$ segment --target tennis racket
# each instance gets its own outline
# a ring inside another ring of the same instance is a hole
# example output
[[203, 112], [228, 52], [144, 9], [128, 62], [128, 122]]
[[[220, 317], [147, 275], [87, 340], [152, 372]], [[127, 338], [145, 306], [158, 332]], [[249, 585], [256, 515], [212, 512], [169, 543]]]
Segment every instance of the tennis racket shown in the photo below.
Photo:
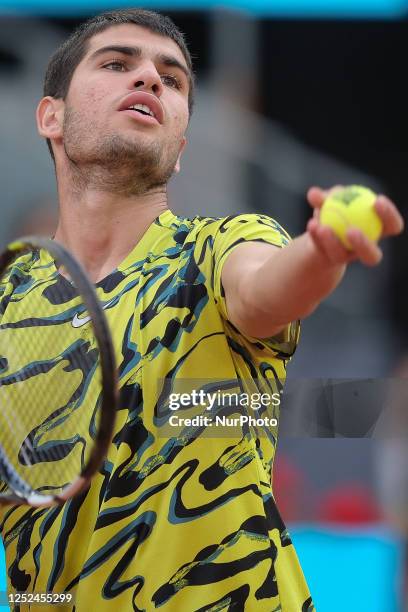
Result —
[[113, 435], [117, 404], [117, 374], [113, 347], [105, 312], [112, 302], [99, 302], [94, 286], [73, 256], [57, 242], [46, 238], [30, 236], [13, 241], [0, 256], [0, 504], [28, 504], [36, 507], [58, 505], [84, 490], [101, 466]]

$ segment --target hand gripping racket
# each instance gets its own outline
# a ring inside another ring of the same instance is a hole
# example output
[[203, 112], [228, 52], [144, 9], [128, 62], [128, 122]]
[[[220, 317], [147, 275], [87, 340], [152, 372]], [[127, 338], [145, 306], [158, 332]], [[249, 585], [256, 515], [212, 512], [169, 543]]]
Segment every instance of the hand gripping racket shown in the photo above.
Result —
[[117, 406], [117, 374], [111, 337], [104, 309], [108, 309], [112, 300], [99, 300], [94, 286], [73, 256], [57, 242], [46, 238], [31, 236], [13, 241], [0, 256], [0, 503], [27, 504], [38, 507], [61, 504], [84, 489], [101, 466], [112, 438]]

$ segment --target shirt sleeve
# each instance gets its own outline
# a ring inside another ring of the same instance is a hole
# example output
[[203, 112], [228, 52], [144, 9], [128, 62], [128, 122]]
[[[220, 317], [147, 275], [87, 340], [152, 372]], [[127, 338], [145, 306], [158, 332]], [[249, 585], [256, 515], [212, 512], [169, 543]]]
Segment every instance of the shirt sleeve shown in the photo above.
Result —
[[[241, 243], [251, 241], [267, 243], [280, 248], [285, 247], [291, 240], [289, 235], [273, 218], [262, 214], [249, 213], [227, 217], [220, 223], [214, 236], [213, 249], [213, 276], [214, 297], [223, 320], [228, 321], [228, 315], [226, 306], [225, 293], [221, 280], [222, 268], [229, 254]], [[289, 324], [275, 336], [261, 339], [242, 334], [250, 342], [261, 344], [272, 351], [276, 356], [286, 359], [292, 356], [298, 343], [300, 330], [300, 321], [294, 321]]]

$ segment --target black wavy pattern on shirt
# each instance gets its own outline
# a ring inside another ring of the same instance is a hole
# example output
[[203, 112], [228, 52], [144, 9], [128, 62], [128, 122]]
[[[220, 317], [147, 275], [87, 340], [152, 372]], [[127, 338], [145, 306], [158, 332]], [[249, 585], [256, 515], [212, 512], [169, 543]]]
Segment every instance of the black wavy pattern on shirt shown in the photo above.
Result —
[[[124, 546], [127, 542], [133, 540], [135, 544], [135, 549], [132, 556], [126, 553], [122, 559], [121, 574], [126, 569], [125, 564], [127, 565], [132, 559], [139, 546], [148, 538], [152, 531], [157, 518], [155, 512], [145, 512], [134, 520], [130, 529], [125, 528], [120, 531], [115, 541], [109, 540], [106, 543], [100, 550], [89, 559], [85, 563], [80, 575], [78, 575], [66, 586], [65, 590], [70, 591], [80, 581], [82, 577], [90, 573], [95, 569], [108, 557], [114, 554]], [[111, 581], [109, 592], [105, 591], [107, 585], [110, 581], [109, 576], [105, 584], [104, 590], [110, 597], [114, 597]]]
[[64, 371], [69, 372], [74, 371], [79, 369], [82, 373], [81, 381], [73, 392], [67, 403], [57, 408], [42, 421], [39, 425], [32, 429], [26, 437], [22, 445], [23, 450], [20, 450], [18, 457], [21, 465], [33, 465], [44, 461], [49, 462], [55, 460], [59, 461], [66, 457], [79, 442], [86, 444], [79, 435], [70, 441], [59, 442], [58, 440], [53, 441], [52, 452], [48, 448], [44, 451], [41, 450], [40, 436], [36, 435], [44, 428], [48, 430], [47, 425], [52, 423], [57, 417], [66, 411], [67, 407], [75, 402], [82, 397], [84, 388], [87, 383], [87, 377], [92, 370], [98, 359], [99, 351], [95, 349], [89, 350], [90, 344], [86, 342], [75, 343], [71, 350], [66, 351], [61, 359], [45, 364], [45, 370], [41, 367], [33, 367], [25, 376], [24, 372], [18, 380], [25, 380], [33, 376], [42, 374], [46, 370], [48, 366], [54, 367], [62, 360], [67, 360], [68, 364], [64, 367]]
[[[176, 574], [180, 573], [185, 567], [192, 566], [183, 575], [183, 588], [212, 584], [226, 579], [231, 576], [236, 576], [254, 567], [266, 559], [271, 559], [271, 569], [268, 573], [267, 580], [277, 584], [273, 579], [274, 575], [273, 562], [277, 554], [276, 546], [268, 540], [268, 546], [262, 550], [255, 551], [239, 559], [227, 562], [214, 562], [210, 559], [217, 551], [241, 535], [248, 534], [248, 538], [254, 535], [266, 537], [266, 531], [265, 518], [261, 516], [252, 516], [244, 521], [237, 531], [230, 533], [218, 544], [211, 545], [200, 551], [192, 561], [181, 566], [173, 576], [154, 593], [152, 600], [156, 608], [164, 604], [179, 591], [179, 586], [174, 579]], [[258, 591], [263, 598], [263, 592], [267, 592], [264, 583]], [[245, 573], [241, 578], [245, 582]], [[276, 586], [273, 595], [277, 595]], [[273, 590], [273, 586], [268, 587]]]
[[[226, 470], [223, 459], [234, 449], [237, 449], [237, 445], [236, 444], [226, 447], [220, 458], [200, 474], [199, 483], [202, 484], [207, 491], [213, 490], [222, 484], [230, 475]], [[238, 452], [234, 458], [234, 462], [240, 465], [240, 469], [249, 463], [253, 460], [253, 456], [249, 450], [247, 449], [240, 452]]]
[[212, 601], [205, 604], [204, 606], [197, 609], [193, 612], [208, 612], [209, 609], [225, 610], [238, 612], [242, 612], [245, 608], [245, 603], [247, 600], [250, 592], [250, 588], [248, 584], [245, 584], [227, 593], [221, 598], [216, 601]]
[[[31, 508], [18, 523], [18, 538], [17, 549], [18, 553], [11, 563], [8, 569], [8, 575], [10, 583], [15, 590], [23, 592], [27, 590], [31, 581], [31, 576], [19, 568], [19, 563], [26, 553], [30, 550], [31, 540], [31, 536], [39, 516], [45, 514], [47, 510], [43, 510], [39, 512]], [[4, 539], [4, 543], [6, 547], [10, 544], [6, 535]], [[16, 525], [12, 530], [16, 532]]]

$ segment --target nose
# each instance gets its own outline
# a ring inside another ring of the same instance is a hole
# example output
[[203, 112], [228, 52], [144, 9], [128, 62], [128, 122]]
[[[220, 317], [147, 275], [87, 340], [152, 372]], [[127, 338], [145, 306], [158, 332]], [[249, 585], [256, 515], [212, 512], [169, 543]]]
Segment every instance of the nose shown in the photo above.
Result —
[[135, 73], [133, 73], [132, 78], [131, 89], [135, 88], [154, 93], [158, 97], [160, 97], [163, 91], [163, 84], [160, 76], [154, 64], [144, 64], [143, 66], [139, 66]]

